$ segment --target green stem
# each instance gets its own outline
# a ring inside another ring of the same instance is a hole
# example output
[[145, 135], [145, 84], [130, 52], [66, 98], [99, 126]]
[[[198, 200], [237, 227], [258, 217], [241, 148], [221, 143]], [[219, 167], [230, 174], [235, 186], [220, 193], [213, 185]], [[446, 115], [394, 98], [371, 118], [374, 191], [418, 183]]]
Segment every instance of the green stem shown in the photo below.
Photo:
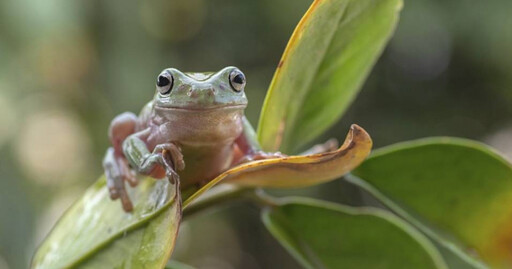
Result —
[[279, 204], [278, 199], [267, 194], [261, 189], [246, 188], [234, 185], [222, 184], [212, 189], [201, 196], [189, 205], [183, 210], [183, 217], [185, 218], [202, 211], [218, 205], [237, 200], [248, 200], [261, 207], [274, 207]]
[[257, 205], [261, 207], [275, 207], [279, 205], [279, 199], [275, 197], [271, 196], [266, 193], [265, 193], [263, 189], [255, 189], [252, 193], [247, 193], [246, 197], [248, 198]]
[[186, 207], [183, 211], [183, 216], [184, 218], [204, 210], [230, 201], [237, 200], [243, 197], [245, 193], [250, 192], [252, 189], [243, 188], [238, 186], [226, 184], [223, 184], [213, 188], [199, 197], [199, 198]]

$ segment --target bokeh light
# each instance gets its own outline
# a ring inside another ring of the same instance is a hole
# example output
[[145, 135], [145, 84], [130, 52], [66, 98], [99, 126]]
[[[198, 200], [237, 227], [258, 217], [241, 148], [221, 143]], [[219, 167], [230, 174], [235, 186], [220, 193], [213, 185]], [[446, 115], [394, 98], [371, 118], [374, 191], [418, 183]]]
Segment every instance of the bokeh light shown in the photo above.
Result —
[[6, 260], [1, 256], [0, 257], [0, 269], [9, 269], [9, 267]]
[[51, 90], [61, 90], [61, 94], [65, 94], [71, 92], [68, 88], [73, 88], [73, 84], [79, 83], [90, 71], [96, 61], [96, 53], [89, 37], [83, 32], [72, 31], [68, 33], [59, 33], [58, 35], [48, 36], [39, 40], [32, 45], [27, 53], [33, 60], [31, 64], [34, 67], [36, 76], [41, 77], [42, 82]]
[[181, 41], [194, 37], [202, 27], [205, 19], [206, 6], [203, 0], [176, 1], [156, 0], [146, 0], [141, 3], [140, 12], [142, 24], [147, 32], [156, 38], [174, 42]]
[[16, 132], [17, 124], [15, 115], [17, 114], [15, 108], [12, 104], [12, 101], [7, 98], [7, 97], [2, 95], [2, 92], [0, 92], [0, 147], [6, 142], [7, 142], [12, 135]]
[[508, 124], [503, 126], [503, 128], [498, 130], [496, 132], [489, 134], [485, 139], [484, 137], [484, 142], [499, 150], [503, 154], [510, 160], [512, 160], [512, 124]]
[[76, 118], [72, 116], [72, 112], [63, 110], [50, 109], [46, 111], [36, 111], [27, 117], [20, 130], [20, 135], [17, 136], [16, 147], [17, 156], [20, 163], [25, 169], [24, 170], [31, 178], [39, 183], [46, 184], [55, 184], [70, 180], [76, 179], [78, 175], [86, 173], [88, 163], [90, 156], [89, 150], [90, 144], [89, 140]]

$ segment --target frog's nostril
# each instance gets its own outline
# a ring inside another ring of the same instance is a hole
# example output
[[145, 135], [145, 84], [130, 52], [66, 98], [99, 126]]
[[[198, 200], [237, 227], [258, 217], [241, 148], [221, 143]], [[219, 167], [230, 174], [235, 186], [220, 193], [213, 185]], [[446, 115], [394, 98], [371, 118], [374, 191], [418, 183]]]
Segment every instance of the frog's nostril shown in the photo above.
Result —
[[208, 96], [213, 96], [215, 93], [215, 89], [211, 88], [207, 88], [209, 89], [206, 89], [206, 92]]
[[204, 97], [208, 97], [208, 98], [212, 97], [216, 94], [216, 90], [212, 87], [203, 87], [201, 88], [194, 88], [190, 89], [187, 91], [187, 95], [192, 98], [200, 98], [201, 96]]

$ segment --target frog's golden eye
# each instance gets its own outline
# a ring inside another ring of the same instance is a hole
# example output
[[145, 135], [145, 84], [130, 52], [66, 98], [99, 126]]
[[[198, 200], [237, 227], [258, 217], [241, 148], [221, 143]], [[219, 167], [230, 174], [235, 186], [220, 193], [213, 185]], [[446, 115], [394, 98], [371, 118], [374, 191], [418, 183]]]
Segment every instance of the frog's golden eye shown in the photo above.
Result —
[[171, 90], [173, 85], [173, 76], [170, 74], [166, 72], [164, 72], [158, 76], [156, 84], [157, 86], [157, 88], [160, 94], [166, 94], [170, 93]]
[[237, 92], [239, 92], [243, 90], [246, 84], [246, 80], [245, 76], [240, 70], [236, 69], [230, 73], [229, 78], [231, 87]]

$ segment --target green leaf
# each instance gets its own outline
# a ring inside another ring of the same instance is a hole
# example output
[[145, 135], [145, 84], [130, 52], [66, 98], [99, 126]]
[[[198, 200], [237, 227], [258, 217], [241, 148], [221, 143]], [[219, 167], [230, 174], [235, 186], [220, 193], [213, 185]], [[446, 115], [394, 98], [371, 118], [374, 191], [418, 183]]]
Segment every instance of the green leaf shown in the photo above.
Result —
[[489, 267], [480, 262], [474, 259], [455, 246], [451, 247], [447, 244], [443, 244], [439, 241], [429, 237], [441, 254], [449, 268], [454, 269], [485, 269]]
[[270, 85], [261, 115], [258, 130], [258, 138], [264, 150], [271, 151], [281, 150], [289, 153], [315, 138], [336, 122], [355, 97], [391, 35], [398, 20], [398, 14], [402, 4], [402, 0], [315, 0], [297, 26], [290, 39]]
[[277, 205], [264, 211], [262, 216], [263, 222], [276, 239], [306, 268], [429, 268], [447, 268], [435, 247], [423, 235], [401, 220], [388, 212], [374, 208], [356, 208], [306, 199], [287, 199], [286, 202]]
[[32, 262], [32, 268], [67, 268], [71, 267], [86, 268], [162, 268], [166, 263], [173, 249], [181, 217], [181, 203], [175, 187], [166, 180], [157, 181], [150, 178], [142, 179], [140, 184], [135, 188], [129, 188], [129, 194], [135, 206], [133, 213], [124, 213], [119, 202], [110, 200], [104, 177], [103, 177], [87, 190], [83, 197], [74, 204], [59, 221], [37, 251]]
[[355, 182], [370, 191], [388, 206], [446, 247], [453, 249], [455, 245], [464, 246], [468, 253], [476, 253], [485, 261], [497, 268], [510, 268], [512, 264], [512, 228], [512, 167], [509, 162], [485, 145], [468, 140], [452, 138], [432, 138], [394, 145], [377, 151], [357, 169], [352, 173], [367, 182]]
[[457, 244], [446, 239], [438, 233], [433, 230], [429, 227], [424, 222], [420, 221], [418, 216], [414, 216], [395, 203], [366, 182], [361, 179], [349, 174], [344, 177], [345, 180], [361, 188], [369, 193], [381, 202], [389, 209], [406, 220], [425, 234], [432, 241], [443, 257], [449, 268], [456, 269], [456, 268], [471, 269], [483, 269], [488, 267], [482, 263], [463, 251], [463, 249]]

